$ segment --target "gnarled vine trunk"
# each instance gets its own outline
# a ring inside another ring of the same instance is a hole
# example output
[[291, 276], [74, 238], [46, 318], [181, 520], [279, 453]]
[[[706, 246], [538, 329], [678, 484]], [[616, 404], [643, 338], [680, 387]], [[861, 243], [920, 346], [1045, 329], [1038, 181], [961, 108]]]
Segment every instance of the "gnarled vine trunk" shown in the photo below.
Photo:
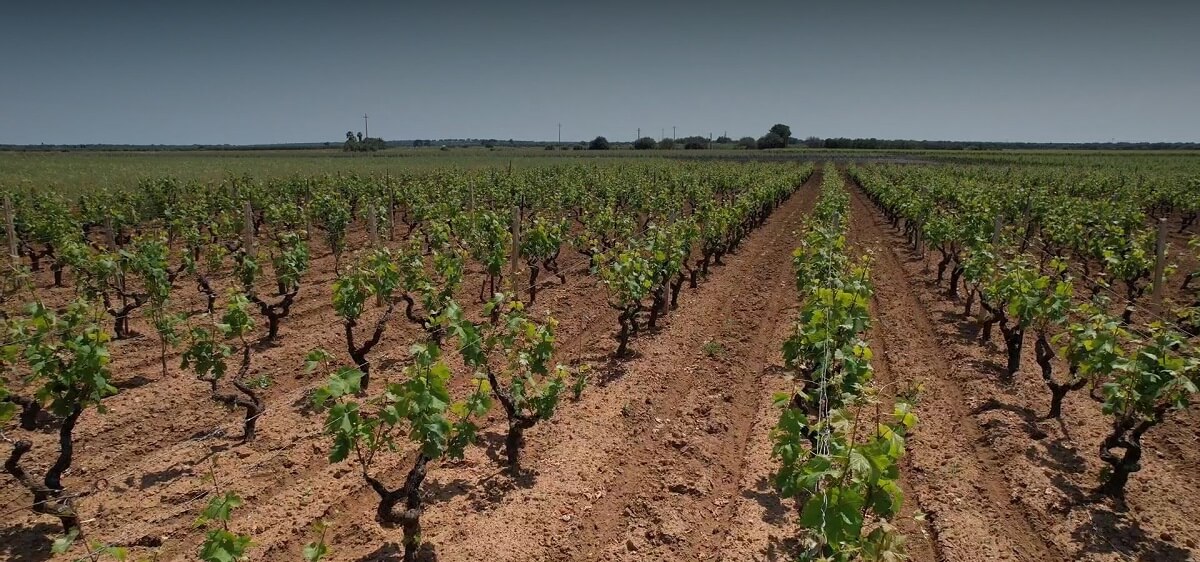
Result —
[[345, 336], [348, 352], [354, 362], [355, 366], [362, 374], [360, 395], [366, 393], [370, 380], [370, 365], [366, 355], [379, 343], [386, 328], [387, 323], [395, 307], [395, 301], [391, 301], [384, 312], [376, 322], [371, 336], [360, 346], [355, 346], [354, 329], [357, 325], [357, 319], [347, 319], [344, 323]]
[[[406, 477], [403, 488], [391, 490], [375, 478], [364, 473], [364, 478], [381, 499], [377, 508], [376, 519], [379, 524], [387, 528], [401, 527], [403, 531], [404, 562], [415, 562], [421, 543], [421, 525], [420, 520], [423, 510], [420, 489], [426, 476], [428, 463], [432, 459], [420, 453]], [[402, 500], [404, 509], [397, 509]]]
[[243, 423], [243, 434], [241, 442], [245, 443], [254, 440], [257, 420], [262, 409], [261, 401], [255, 392], [243, 383], [242, 379], [249, 373], [250, 363], [250, 346], [243, 346], [241, 364], [237, 377], [230, 382], [240, 394], [218, 392], [218, 378], [208, 378], [202, 379], [210, 384], [211, 396], [213, 400], [230, 407], [242, 407], [245, 412]]
[[1039, 332], [1035, 341], [1035, 352], [1036, 360], [1041, 369], [1041, 375], [1051, 392], [1051, 403], [1046, 419], [1061, 419], [1061, 413], [1062, 403], [1068, 392], [1079, 390], [1086, 385], [1087, 380], [1077, 377], [1077, 366], [1072, 364], [1069, 368], [1071, 380], [1065, 383], [1059, 383], [1054, 379], [1052, 371], [1052, 361], [1054, 357], [1054, 352], [1044, 332]]
[[27, 474], [20, 465], [21, 458], [32, 449], [32, 442], [25, 440], [17, 441], [4, 466], [6, 471], [33, 494], [34, 498], [32, 509], [35, 512], [58, 517], [65, 533], [80, 529], [80, 520], [69, 497], [63, 497], [64, 490], [60, 478], [71, 465], [73, 456], [72, 432], [83, 409], [77, 406], [62, 422], [59, 431], [59, 455], [55, 462], [47, 471], [41, 484]]

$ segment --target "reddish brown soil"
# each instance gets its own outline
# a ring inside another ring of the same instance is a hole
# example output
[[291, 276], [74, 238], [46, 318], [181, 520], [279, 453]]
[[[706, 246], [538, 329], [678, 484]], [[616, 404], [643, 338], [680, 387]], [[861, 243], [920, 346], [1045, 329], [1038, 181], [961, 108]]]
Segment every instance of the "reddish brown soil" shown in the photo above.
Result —
[[[559, 361], [593, 364], [592, 383], [579, 402], [567, 400], [553, 419], [529, 430], [523, 460], [530, 474], [514, 479], [502, 472], [504, 419], [497, 410], [484, 426], [482, 447], [473, 447], [463, 461], [435, 464], [426, 482], [426, 560], [787, 560], [796, 541], [796, 507], [772, 490], [769, 433], [777, 418], [770, 396], [782, 387], [780, 348], [798, 304], [789, 260], [798, 230], [818, 194], [819, 172], [694, 290], [684, 289], [679, 306], [656, 333], [643, 333], [632, 342], [633, 359], [613, 361], [615, 313], [605, 302], [605, 292], [575, 252], [563, 252], [568, 283], [546, 282], [535, 309], [551, 309], [560, 320]], [[1188, 559], [1197, 553], [1200, 480], [1196, 424], [1172, 422], [1149, 433], [1143, 471], [1132, 477], [1128, 513], [1089, 497], [1101, 468], [1096, 452], [1106, 421], [1084, 392], [1067, 398], [1063, 423], [1039, 421], [1049, 397], [1027, 356], [1025, 370], [1010, 382], [996, 375], [1003, 352], [999, 340], [981, 347], [951, 302], [865, 197], [854, 191], [850, 233], [852, 250], [873, 253], [875, 367], [887, 395], [918, 381], [924, 389], [905, 467], [906, 516], [900, 521], [914, 561]], [[323, 374], [301, 375], [302, 354], [318, 345], [343, 355], [341, 324], [329, 305], [333, 258], [317, 258], [290, 318], [284, 321], [280, 345], [256, 351], [252, 376], [271, 376], [256, 442], [239, 446], [241, 412], [227, 412], [209, 399], [204, 385], [178, 369], [178, 353], [172, 354], [165, 378], [159, 370], [157, 343], [152, 335], [113, 344], [114, 370], [123, 392], [108, 400], [109, 414], [85, 413], [76, 432], [78, 459], [66, 482], [73, 492], [107, 481], [107, 487], [77, 500], [91, 539], [128, 544], [144, 537], [164, 537], [160, 560], [191, 560], [204, 534], [192, 525], [213, 486], [203, 478], [214, 464], [220, 487], [239, 491], [248, 502], [234, 513], [233, 530], [254, 534], [251, 560], [297, 561], [316, 521], [330, 523], [331, 560], [399, 560], [400, 532], [381, 528], [373, 519], [376, 497], [349, 464], [329, 465], [320, 415], [306, 411], [306, 393], [323, 382]], [[0, 479], [0, 560], [48, 561], [55, 520], [28, 511], [29, 494], [7, 477]], [[397, 377], [418, 329], [396, 320], [371, 358], [380, 379]], [[380, 459], [377, 470], [385, 482], [399, 483], [412, 459], [403, 449]], [[29, 467], [40, 472], [49, 463], [53, 433], [36, 432]], [[470, 302], [481, 278], [476, 272], [465, 282], [462, 300]], [[188, 285], [180, 299], [199, 310], [200, 296]], [[470, 380], [459, 364], [456, 390]], [[140, 318], [134, 328], [150, 333]]]
[[917, 257], [858, 188], [853, 190], [852, 239], [877, 257], [871, 274], [877, 288], [872, 339], [881, 359], [876, 366], [925, 385], [919, 408], [920, 427], [910, 443], [911, 468], [906, 477], [921, 509], [926, 512], [937, 560], [1190, 560], [1196, 556], [1200, 525], [1193, 516], [1198, 505], [1195, 449], [1200, 437], [1195, 425], [1169, 422], [1147, 434], [1143, 470], [1134, 475], [1129, 486], [1128, 512], [1119, 511], [1109, 502], [1093, 496], [1103, 464], [1097, 454], [1109, 422], [1085, 391], [1067, 396], [1062, 422], [1041, 420], [1048, 409], [1049, 393], [1038, 373], [1031, 346], [1027, 344], [1021, 370], [1011, 381], [1003, 378], [1003, 344], [997, 332], [991, 342], [979, 345], [976, 327], [961, 316], [962, 304], [945, 297], [945, 287], [933, 285], [935, 260]]

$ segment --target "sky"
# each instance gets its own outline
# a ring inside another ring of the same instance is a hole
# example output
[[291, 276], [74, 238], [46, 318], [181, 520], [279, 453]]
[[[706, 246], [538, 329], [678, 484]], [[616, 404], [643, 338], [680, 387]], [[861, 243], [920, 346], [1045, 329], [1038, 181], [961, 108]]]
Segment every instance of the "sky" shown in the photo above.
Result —
[[6, 2], [0, 17], [0, 143], [248, 144], [344, 140], [346, 130], [360, 131], [368, 113], [370, 135], [391, 139], [477, 138], [555, 140], [561, 123], [563, 141], [605, 136], [611, 141], [665, 135], [761, 136], [775, 122], [790, 124], [794, 136], [1055, 142], [1122, 141], [1200, 141], [1200, 1], [883, 1], [729, 0], [477, 1], [231, 1], [181, 2], [133, 0]]

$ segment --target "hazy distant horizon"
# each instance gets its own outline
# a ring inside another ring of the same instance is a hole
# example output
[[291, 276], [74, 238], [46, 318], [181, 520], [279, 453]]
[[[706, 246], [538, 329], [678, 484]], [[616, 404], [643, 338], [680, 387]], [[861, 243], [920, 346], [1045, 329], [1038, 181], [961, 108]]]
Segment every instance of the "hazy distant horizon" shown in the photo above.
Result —
[[775, 122], [789, 123], [795, 136], [998, 142], [1200, 142], [1200, 34], [1191, 29], [1200, 18], [1196, 2], [1062, 1], [1049, 6], [1027, 0], [983, 5], [952, 2], [809, 4], [776, 0], [754, 3], [615, 0], [597, 4], [527, 1], [411, 5], [365, 0], [349, 8], [315, 1], [181, 4], [139, 0], [111, 5], [76, 1], [12, 4], [0, 24], [0, 50], [10, 55], [0, 93], [0, 144], [236, 145], [341, 142], [346, 131], [362, 131], [362, 113], [370, 114], [370, 135], [390, 140], [472, 138], [556, 141], [559, 122], [564, 142], [603, 136], [621, 143], [642, 136], [720, 136], [761, 136]]

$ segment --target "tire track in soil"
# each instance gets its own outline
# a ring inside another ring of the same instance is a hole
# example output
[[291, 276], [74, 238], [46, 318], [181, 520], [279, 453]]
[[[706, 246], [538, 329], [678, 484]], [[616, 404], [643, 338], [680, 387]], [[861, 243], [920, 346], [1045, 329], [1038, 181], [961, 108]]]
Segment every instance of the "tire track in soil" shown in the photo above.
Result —
[[887, 223], [856, 185], [852, 184], [851, 233], [865, 248], [873, 248], [876, 259], [871, 276], [875, 286], [873, 342], [882, 342], [879, 363], [886, 371], [925, 385], [917, 411], [920, 422], [908, 445], [912, 470], [909, 476], [931, 527], [938, 561], [1013, 560], [1065, 560], [1070, 558], [1044, 539], [1030, 523], [1026, 514], [1014, 504], [997, 455], [986, 444], [984, 433], [970, 409], [956, 375], [957, 369], [947, 358], [928, 311], [919, 302], [895, 251], [906, 243], [884, 227]]
[[[906, 553], [915, 561], [946, 561], [945, 554], [940, 550], [937, 528], [928, 517], [922, 524], [914, 519], [917, 511], [928, 511], [913, 480], [913, 456], [911, 440], [906, 454], [901, 463], [901, 488], [906, 494], [900, 516], [895, 522], [897, 526], [906, 536]], [[871, 326], [867, 334], [868, 344], [875, 353], [875, 359], [872, 363], [875, 373], [876, 387], [882, 389], [880, 393], [887, 405], [893, 403], [898, 390], [907, 386], [912, 380], [906, 371], [897, 371], [891, 363], [892, 353], [889, 338], [882, 333], [884, 303], [880, 300], [879, 284], [877, 278], [881, 275], [873, 268], [871, 274], [872, 283], [875, 288], [870, 305]], [[863, 213], [863, 209], [853, 209], [849, 217], [850, 227], [847, 234], [848, 251], [851, 256], [874, 255], [881, 251], [879, 238], [871, 235], [864, 226], [872, 219]], [[847, 177], [847, 189], [852, 192], [856, 189]], [[915, 434], [920, 434], [924, 420], [920, 419]]]
[[624, 450], [617, 453], [608, 472], [613, 474], [564, 547], [562, 559], [676, 559], [680, 560], [721, 559], [721, 547], [729, 535], [751, 435], [763, 400], [769, 395], [763, 383], [764, 368], [775, 355], [778, 326], [786, 320], [785, 308], [795, 301], [790, 258], [796, 230], [813, 206], [821, 175], [818, 171], [774, 213], [705, 284], [699, 301], [687, 303], [671, 318], [670, 328], [635, 347], [641, 354], [627, 365], [626, 385], [642, 391], [622, 411], [626, 419], [622, 430], [628, 432]]

